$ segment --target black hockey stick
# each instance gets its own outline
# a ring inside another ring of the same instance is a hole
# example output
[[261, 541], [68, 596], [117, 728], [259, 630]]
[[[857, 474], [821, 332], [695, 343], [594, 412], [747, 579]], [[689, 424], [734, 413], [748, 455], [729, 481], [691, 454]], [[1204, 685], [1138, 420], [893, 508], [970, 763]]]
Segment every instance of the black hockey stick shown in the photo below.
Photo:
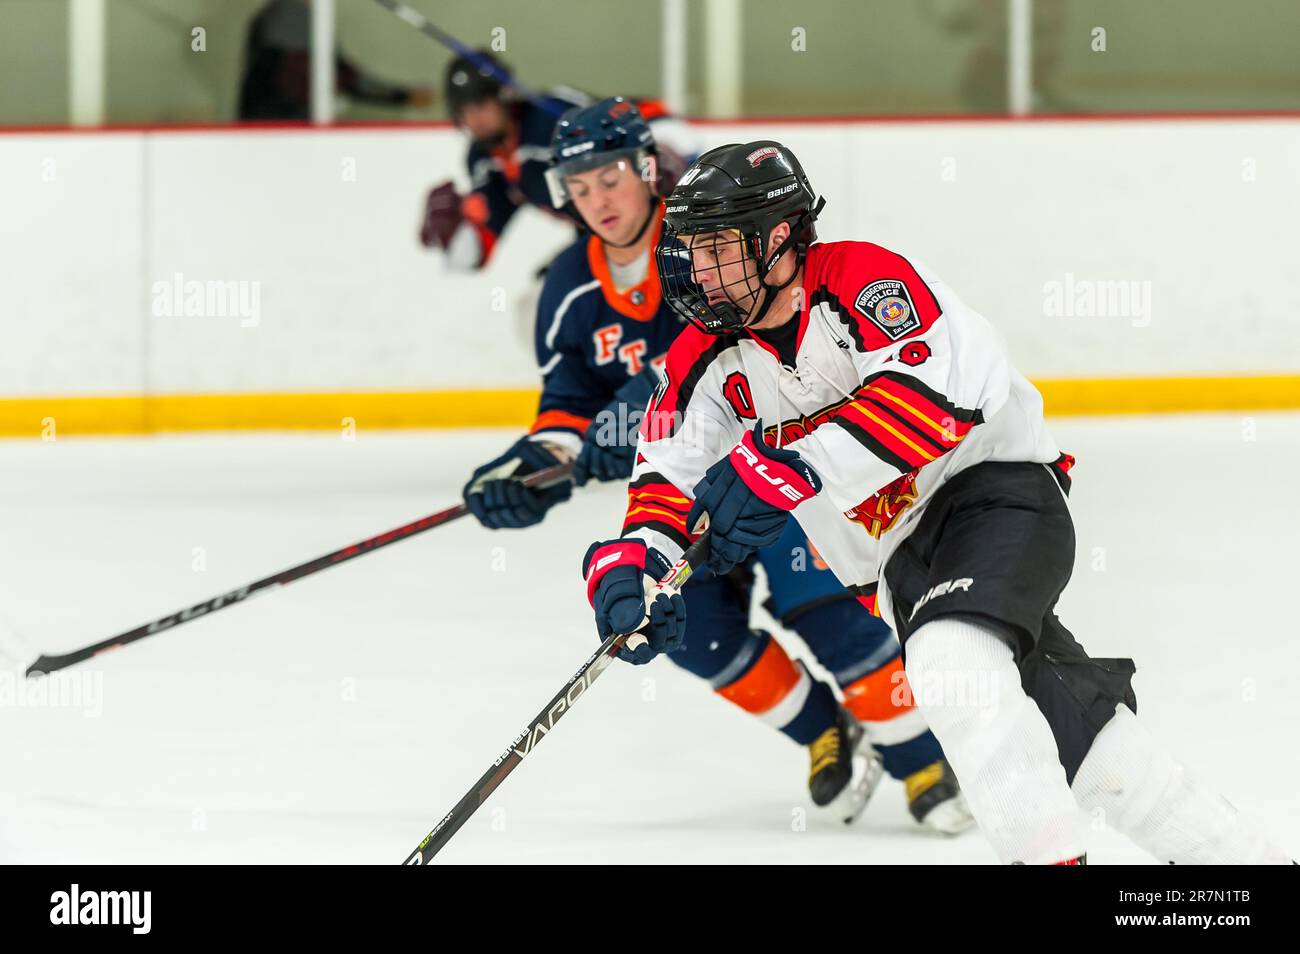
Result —
[[[581, 666], [522, 732], [511, 741], [505, 750], [466, 794], [441, 820], [405, 860], [404, 865], [427, 864], [506, 778], [553, 728], [557, 722], [610, 664], [623, 644], [635, 638], [644, 641], [639, 629], [636, 633], [611, 635]], [[710, 552], [707, 532], [687, 549], [683, 556], [656, 585], [656, 590], [671, 594], [678, 592]]]
[[457, 55], [468, 60], [483, 73], [514, 90], [517, 94], [557, 117], [561, 115], [565, 109], [520, 83], [510, 72], [504, 70], [439, 27], [417, 10], [398, 0], [374, 0], [380, 5], [408, 24], [446, 47]]
[[[68, 653], [40, 656], [26, 669], [26, 675], [47, 674], [87, 660], [99, 654], [113, 650], [243, 601], [268, 590], [291, 582], [462, 517], [470, 511], [463, 501], [455, 505], [230, 591], [104, 640]], [[522, 479], [528, 487], [548, 487], [569, 479], [573, 464], [566, 463], [532, 473]]]

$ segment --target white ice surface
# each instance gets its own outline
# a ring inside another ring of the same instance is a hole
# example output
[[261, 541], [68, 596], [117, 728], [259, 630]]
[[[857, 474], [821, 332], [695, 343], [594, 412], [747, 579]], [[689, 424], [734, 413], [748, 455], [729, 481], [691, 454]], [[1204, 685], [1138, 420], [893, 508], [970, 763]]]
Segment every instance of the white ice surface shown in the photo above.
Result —
[[[617, 534], [623, 491], [607, 486], [588, 490], [530, 531], [488, 533], [469, 520], [438, 529], [93, 661], [78, 669], [103, 709], [0, 704], [0, 857], [15, 862], [399, 862], [596, 645], [578, 569], [587, 543]], [[1300, 628], [1295, 611], [1300, 414], [1055, 420], [1057, 439], [1079, 458], [1073, 503], [1079, 541], [1075, 578], [1061, 604], [1062, 617], [1094, 655], [1133, 655], [1141, 718], [1180, 756], [1242, 808], [1262, 816], [1291, 851], [1300, 851], [1295, 734], [1300, 730]], [[454, 502], [471, 467], [509, 443], [507, 432], [413, 434], [205, 436], [0, 443], [0, 614], [36, 648], [69, 650]], [[925, 835], [907, 818], [900, 784], [887, 781], [859, 824], [849, 829], [813, 810], [805, 795], [806, 753], [713, 695], [703, 684], [661, 659], [645, 669], [616, 664], [452, 841], [439, 860], [465, 862], [731, 862], [988, 863], [995, 859], [978, 832], [950, 840]], [[1092, 863], [1138, 862], [1146, 857], [1116, 835], [1100, 833], [1091, 847]]]

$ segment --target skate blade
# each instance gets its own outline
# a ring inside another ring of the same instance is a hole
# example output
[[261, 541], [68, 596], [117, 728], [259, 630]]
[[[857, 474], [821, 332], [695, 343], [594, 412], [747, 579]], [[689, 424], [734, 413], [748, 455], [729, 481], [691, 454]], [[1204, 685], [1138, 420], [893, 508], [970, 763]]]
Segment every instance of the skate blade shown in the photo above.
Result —
[[922, 826], [945, 835], [952, 836], [959, 834], [973, 826], [975, 821], [963, 796], [960, 794], [937, 805], [929, 811], [921, 822]]
[[832, 806], [846, 826], [851, 824], [860, 817], [877, 788], [884, 774], [883, 764], [879, 755], [864, 738], [855, 751], [852, 759], [853, 767], [852, 777]]

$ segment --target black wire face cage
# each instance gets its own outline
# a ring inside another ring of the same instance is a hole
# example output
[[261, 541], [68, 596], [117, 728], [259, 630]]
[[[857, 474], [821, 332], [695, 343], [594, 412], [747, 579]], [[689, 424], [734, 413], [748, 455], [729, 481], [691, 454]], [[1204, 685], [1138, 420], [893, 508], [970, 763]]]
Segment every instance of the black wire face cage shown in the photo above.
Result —
[[758, 234], [744, 234], [735, 229], [686, 232], [672, 229], [665, 222], [656, 252], [658, 270], [664, 299], [678, 316], [707, 333], [717, 335], [738, 333], [746, 326], [757, 305], [773, 291], [763, 284], [762, 252]]

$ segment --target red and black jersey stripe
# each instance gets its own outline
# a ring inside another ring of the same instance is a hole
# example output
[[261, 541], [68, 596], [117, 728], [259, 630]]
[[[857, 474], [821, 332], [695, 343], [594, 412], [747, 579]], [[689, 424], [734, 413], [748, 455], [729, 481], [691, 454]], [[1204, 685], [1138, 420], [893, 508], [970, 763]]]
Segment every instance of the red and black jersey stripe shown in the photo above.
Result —
[[656, 440], [672, 436], [680, 425], [695, 389], [713, 362], [727, 350], [737, 346], [738, 339], [734, 336], [721, 337], [710, 335], [693, 328], [686, 328], [674, 342], [668, 352], [665, 368], [665, 384], [643, 421], [641, 433], [644, 438]]
[[859, 584], [848, 587], [849, 592], [853, 594], [856, 599], [875, 616], [880, 616], [878, 605], [878, 581], [867, 584]]
[[693, 502], [674, 485], [660, 474], [652, 472], [640, 476], [630, 484], [628, 490], [628, 506], [623, 529], [624, 535], [636, 529], [649, 529], [664, 534], [684, 549], [690, 546], [694, 539], [687, 529], [687, 516]]
[[870, 350], [862, 335], [860, 324], [860, 317], [846, 309], [836, 295], [825, 287], [817, 287], [809, 298], [810, 309], [824, 303], [836, 317], [845, 327], [854, 345], [859, 352], [865, 353]]
[[971, 429], [984, 420], [980, 411], [961, 408], [916, 378], [893, 371], [884, 371], [871, 376], [856, 391], [853, 399], [835, 411], [832, 420], [879, 458], [903, 473], [925, 466], [957, 447]]
[[1062, 452], [1058, 458], [1050, 465], [1051, 471], [1061, 488], [1064, 494], [1069, 495], [1072, 484], [1072, 479], [1070, 472], [1076, 463], [1076, 458], [1072, 455]]

